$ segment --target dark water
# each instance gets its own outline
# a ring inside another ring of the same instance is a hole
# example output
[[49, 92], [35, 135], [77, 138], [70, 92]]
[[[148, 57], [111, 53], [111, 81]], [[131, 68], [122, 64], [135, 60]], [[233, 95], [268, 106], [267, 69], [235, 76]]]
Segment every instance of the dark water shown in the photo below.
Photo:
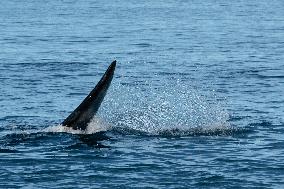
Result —
[[[5, 0], [0, 2], [0, 108], [0, 188], [265, 188], [284, 188], [284, 37], [284, 2], [280, 0], [236, 1], [199, 1], [195, 0], [187, 1], [67, 1]], [[74, 132], [64, 132], [58, 124], [73, 110], [95, 85], [113, 58], [117, 60], [118, 64], [113, 83], [98, 114], [100, 124], [92, 123], [89, 134], [74, 134]]]

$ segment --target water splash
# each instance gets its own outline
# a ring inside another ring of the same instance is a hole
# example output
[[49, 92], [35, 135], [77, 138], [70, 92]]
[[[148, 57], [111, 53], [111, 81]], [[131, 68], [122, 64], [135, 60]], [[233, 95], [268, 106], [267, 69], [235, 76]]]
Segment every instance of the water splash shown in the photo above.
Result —
[[101, 108], [99, 114], [103, 119], [112, 124], [112, 129], [117, 130], [134, 130], [147, 133], [151, 135], [158, 135], [162, 133], [174, 133], [179, 135], [183, 133], [188, 133], [193, 131], [212, 132], [232, 129], [228, 121], [229, 115], [227, 111], [223, 109], [220, 102], [218, 102], [214, 96], [201, 96], [198, 92], [187, 84], [179, 81], [171, 84], [167, 83], [162, 83], [157, 86], [150, 82], [130, 84], [124, 83], [114, 83], [108, 94], [106, 99]]
[[97, 133], [102, 131], [106, 131], [108, 130], [110, 126], [104, 121], [97, 116], [96, 115], [88, 125], [86, 129], [87, 130], [75, 130], [70, 127], [68, 127], [60, 125], [56, 125], [48, 127], [43, 130], [43, 132], [47, 132], [58, 133], [64, 132], [74, 134], [92, 134]]

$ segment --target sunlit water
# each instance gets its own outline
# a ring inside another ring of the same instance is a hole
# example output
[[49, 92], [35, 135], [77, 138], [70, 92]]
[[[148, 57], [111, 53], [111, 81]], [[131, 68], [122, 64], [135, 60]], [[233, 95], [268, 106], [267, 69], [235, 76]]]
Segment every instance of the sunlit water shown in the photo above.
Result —
[[[0, 188], [181, 188], [280, 188], [284, 186], [284, 58], [284, 4], [281, 0], [261, 1], [126, 1], [98, 2], [89, 0], [81, 1], [29, 1], [5, 0], [0, 2], [0, 86]], [[106, 97], [97, 115], [85, 131], [76, 131], [59, 125], [78, 105], [96, 84], [113, 59], [118, 61], [114, 79]]]

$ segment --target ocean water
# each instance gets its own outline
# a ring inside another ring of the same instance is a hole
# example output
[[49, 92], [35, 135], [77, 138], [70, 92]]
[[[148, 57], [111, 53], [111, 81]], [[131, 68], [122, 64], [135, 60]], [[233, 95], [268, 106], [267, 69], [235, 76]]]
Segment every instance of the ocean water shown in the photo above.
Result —
[[[279, 0], [196, 1], [169, 0], [163, 1], [95, 1], [89, 0], [75, 1], [1, 0], [0, 5], [0, 108], [0, 188], [284, 188], [284, 2]], [[59, 125], [79, 104], [96, 84], [108, 66], [114, 59], [118, 62], [113, 82], [97, 115], [84, 133], [66, 129]]]

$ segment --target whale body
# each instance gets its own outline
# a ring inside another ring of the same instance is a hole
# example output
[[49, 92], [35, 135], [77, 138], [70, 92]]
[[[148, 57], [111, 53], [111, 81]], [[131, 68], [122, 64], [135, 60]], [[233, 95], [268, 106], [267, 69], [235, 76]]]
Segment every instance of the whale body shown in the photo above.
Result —
[[67, 127], [71, 127], [76, 130], [85, 130], [91, 120], [97, 112], [104, 98], [111, 83], [114, 73], [116, 65], [116, 61], [113, 61], [108, 68], [100, 80], [95, 87], [87, 96], [75, 110], [60, 124]]

